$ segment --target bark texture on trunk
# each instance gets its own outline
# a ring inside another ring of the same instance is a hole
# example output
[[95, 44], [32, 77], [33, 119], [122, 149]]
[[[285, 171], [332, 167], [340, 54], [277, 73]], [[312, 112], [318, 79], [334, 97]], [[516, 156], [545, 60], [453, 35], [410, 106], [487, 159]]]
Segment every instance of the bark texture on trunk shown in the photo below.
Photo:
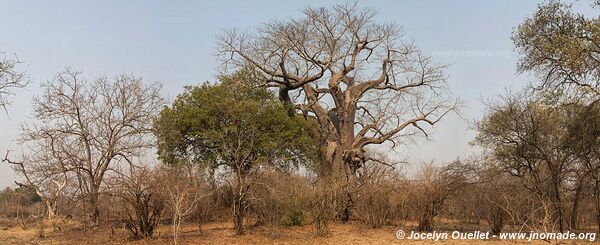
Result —
[[571, 211], [570, 222], [570, 230], [573, 230], [578, 229], [578, 221], [579, 203], [582, 196], [582, 194], [584, 187], [585, 179], [582, 179], [578, 181], [578, 183], [577, 188], [576, 188]]

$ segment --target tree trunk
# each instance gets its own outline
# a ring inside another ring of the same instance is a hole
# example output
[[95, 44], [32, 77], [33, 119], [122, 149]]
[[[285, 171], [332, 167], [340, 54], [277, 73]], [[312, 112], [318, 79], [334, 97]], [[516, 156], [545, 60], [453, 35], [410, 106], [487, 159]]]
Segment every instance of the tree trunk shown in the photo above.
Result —
[[499, 235], [502, 230], [504, 226], [504, 210], [498, 207], [494, 207], [489, 211], [491, 212], [490, 217], [491, 228], [492, 234]]
[[236, 172], [238, 181], [237, 182], [235, 197], [233, 205], [233, 213], [235, 232], [236, 235], [240, 235], [244, 234], [243, 225], [244, 214], [246, 206], [245, 199], [245, 192], [247, 191], [245, 188], [245, 182], [243, 174], [238, 166]]
[[54, 219], [56, 215], [57, 211], [56, 209], [56, 205], [52, 202], [50, 200], [46, 199], [45, 202], [47, 210], [47, 218], [50, 219]]
[[89, 199], [90, 197], [91, 218], [92, 223], [94, 226], [98, 226], [99, 224], [100, 212], [98, 200], [99, 200], [99, 187], [97, 186], [93, 186], [90, 195]]
[[352, 194], [349, 192], [346, 193], [347, 197], [347, 200], [345, 204], [343, 213], [342, 214], [342, 221], [343, 223], [347, 223], [350, 219], [351, 214], [353, 206], [354, 206], [354, 202], [352, 198]]
[[579, 203], [582, 195], [583, 187], [584, 182], [585, 184], [585, 179], [580, 179], [578, 184], [576, 190], [572, 206], [571, 214], [570, 219], [570, 230], [574, 230], [578, 228], [578, 219]]
[[559, 230], [561, 233], [564, 232], [564, 220], [562, 206], [562, 201], [560, 195], [560, 190], [559, 185], [560, 185], [557, 174], [556, 173], [552, 173], [552, 177], [553, 199], [553, 203], [554, 209], [556, 213], [559, 225]]
[[597, 231], [599, 235], [600, 233], [600, 180], [596, 177], [595, 176], [594, 187], [594, 198], [596, 215]]
[[337, 140], [333, 139], [327, 139], [323, 151], [324, 157], [325, 155], [325, 160], [322, 165], [320, 171], [320, 177], [325, 178], [330, 177], [334, 177], [338, 178], [339, 177], [344, 176], [343, 165], [344, 165], [343, 160], [343, 152], [340, 144]]
[[244, 211], [242, 206], [241, 208], [241, 204], [238, 204], [238, 206], [236, 206], [237, 209], [234, 214], [234, 223], [236, 235], [240, 235], [244, 234], [243, 225]]
[[340, 219], [345, 223], [350, 220], [354, 203], [352, 193], [352, 186], [356, 170], [361, 167], [364, 162], [364, 155], [362, 149], [354, 149], [355, 137], [355, 105], [351, 103], [341, 103], [338, 107], [329, 111], [328, 116], [335, 128], [335, 132], [327, 132], [324, 150], [325, 160], [325, 165], [321, 170], [321, 177], [331, 178], [335, 181], [339, 181], [344, 184], [344, 195], [346, 198]]
[[172, 229], [173, 233], [173, 240], [174, 244], [178, 244], [178, 233], [180, 222], [179, 210], [179, 206], [176, 204], [174, 208], [175, 209], [173, 213], [173, 225]]

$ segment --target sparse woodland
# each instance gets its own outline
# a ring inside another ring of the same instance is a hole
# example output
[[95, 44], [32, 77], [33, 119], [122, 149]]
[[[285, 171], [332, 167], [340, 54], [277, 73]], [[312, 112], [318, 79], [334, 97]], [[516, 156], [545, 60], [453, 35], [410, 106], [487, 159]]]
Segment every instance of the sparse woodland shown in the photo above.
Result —
[[[406, 165], [391, 161], [387, 150], [420, 138], [428, 139], [434, 125], [443, 124], [445, 116], [461, 112], [460, 89], [448, 87], [446, 67], [421, 51], [396, 23], [378, 23], [375, 11], [350, 4], [304, 9], [300, 18], [274, 20], [251, 30], [229, 29], [217, 36], [217, 57], [220, 67], [218, 80], [187, 87], [171, 102], [161, 97], [161, 84], [148, 82], [134, 75], [124, 74], [102, 77], [90, 77], [68, 68], [44, 83], [33, 101], [31, 120], [22, 123], [18, 140], [23, 149], [2, 149], [2, 164], [8, 164], [20, 176], [15, 186], [0, 191], [0, 229], [31, 229], [42, 244], [53, 233], [107, 234], [105, 242], [160, 243], [200, 243], [193, 239], [213, 239], [207, 229], [216, 223], [227, 223], [226, 234], [243, 239], [257, 230], [309, 229], [311, 239], [334, 237], [332, 227], [357, 225], [366, 230], [376, 229], [489, 231], [495, 234], [508, 231], [600, 232], [600, 18], [586, 18], [559, 1], [544, 2], [514, 30], [512, 38], [519, 55], [518, 71], [534, 78], [523, 91], [512, 91], [487, 99], [484, 116], [471, 124], [477, 133], [472, 143], [482, 151], [472, 156], [459, 156], [453, 162], [411, 163], [417, 174], [406, 174]], [[16, 56], [4, 55], [0, 60], [0, 106], [10, 112], [11, 97], [30, 82]]]

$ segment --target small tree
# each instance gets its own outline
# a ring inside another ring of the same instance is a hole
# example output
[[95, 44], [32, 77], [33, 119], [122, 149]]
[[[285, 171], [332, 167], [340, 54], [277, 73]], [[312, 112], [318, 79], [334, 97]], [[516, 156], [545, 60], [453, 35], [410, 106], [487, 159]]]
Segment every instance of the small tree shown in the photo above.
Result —
[[197, 167], [187, 164], [183, 166], [177, 166], [177, 168], [169, 168], [161, 169], [161, 178], [160, 183], [162, 191], [168, 201], [172, 216], [172, 230], [174, 243], [177, 244], [179, 235], [179, 229], [182, 222], [190, 215], [197, 211], [202, 199], [210, 193], [202, 188], [202, 179], [200, 175], [201, 171]]
[[247, 193], [264, 166], [270, 166], [287, 168], [292, 164], [298, 164], [300, 160], [307, 159], [309, 150], [313, 150], [317, 144], [311, 136], [312, 131], [307, 120], [288, 117], [286, 108], [266, 89], [253, 86], [251, 73], [243, 71], [229, 77], [223, 77], [218, 85], [205, 84], [197, 87], [187, 87], [184, 93], [179, 95], [171, 107], [164, 108], [156, 125], [160, 159], [167, 163], [174, 164], [186, 162], [190, 159], [194, 162], [215, 169], [223, 168], [231, 176], [225, 180], [233, 196], [232, 208], [236, 234], [243, 234], [243, 224], [244, 214], [249, 205], [247, 201]]

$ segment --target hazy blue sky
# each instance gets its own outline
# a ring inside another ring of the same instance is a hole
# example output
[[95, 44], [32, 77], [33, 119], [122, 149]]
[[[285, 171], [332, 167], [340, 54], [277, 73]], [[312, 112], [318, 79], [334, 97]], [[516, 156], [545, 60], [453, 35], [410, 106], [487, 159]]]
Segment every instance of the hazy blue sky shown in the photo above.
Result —
[[[14, 141], [18, 135], [18, 125], [30, 115], [32, 97], [40, 92], [39, 82], [48, 80], [67, 66], [83, 72], [84, 77], [89, 78], [126, 72], [141, 76], [147, 81], [160, 81], [164, 83], [164, 95], [172, 98], [182, 90], [182, 86], [215, 79], [215, 37], [221, 30], [234, 27], [251, 28], [269, 20], [292, 18], [300, 15], [300, 9], [310, 6], [332, 5], [330, 1], [38, 1], [12, 1], [0, 0], [0, 51], [18, 55], [33, 83], [25, 89], [17, 91], [8, 115], [0, 114], [0, 151], [3, 155], [6, 149], [20, 150]], [[509, 1], [360, 1], [359, 6], [370, 7], [378, 11], [380, 21], [397, 23], [405, 27], [407, 38], [413, 39], [424, 52], [436, 56], [436, 60], [447, 63], [451, 90], [467, 102], [467, 107], [463, 109], [464, 120], [454, 116], [447, 117], [436, 128], [431, 141], [399, 149], [398, 156], [409, 155], [414, 164], [429, 160], [448, 161], [466, 155], [472, 150], [468, 143], [475, 136], [466, 123], [480, 117], [482, 113], [481, 98], [487, 98], [503, 92], [505, 88], [520, 88], [529, 77], [516, 75], [515, 69], [517, 57], [510, 39], [511, 30], [535, 10], [537, 2], [517, 0]], [[0, 164], [0, 188], [9, 185], [17, 178], [6, 164]]]

